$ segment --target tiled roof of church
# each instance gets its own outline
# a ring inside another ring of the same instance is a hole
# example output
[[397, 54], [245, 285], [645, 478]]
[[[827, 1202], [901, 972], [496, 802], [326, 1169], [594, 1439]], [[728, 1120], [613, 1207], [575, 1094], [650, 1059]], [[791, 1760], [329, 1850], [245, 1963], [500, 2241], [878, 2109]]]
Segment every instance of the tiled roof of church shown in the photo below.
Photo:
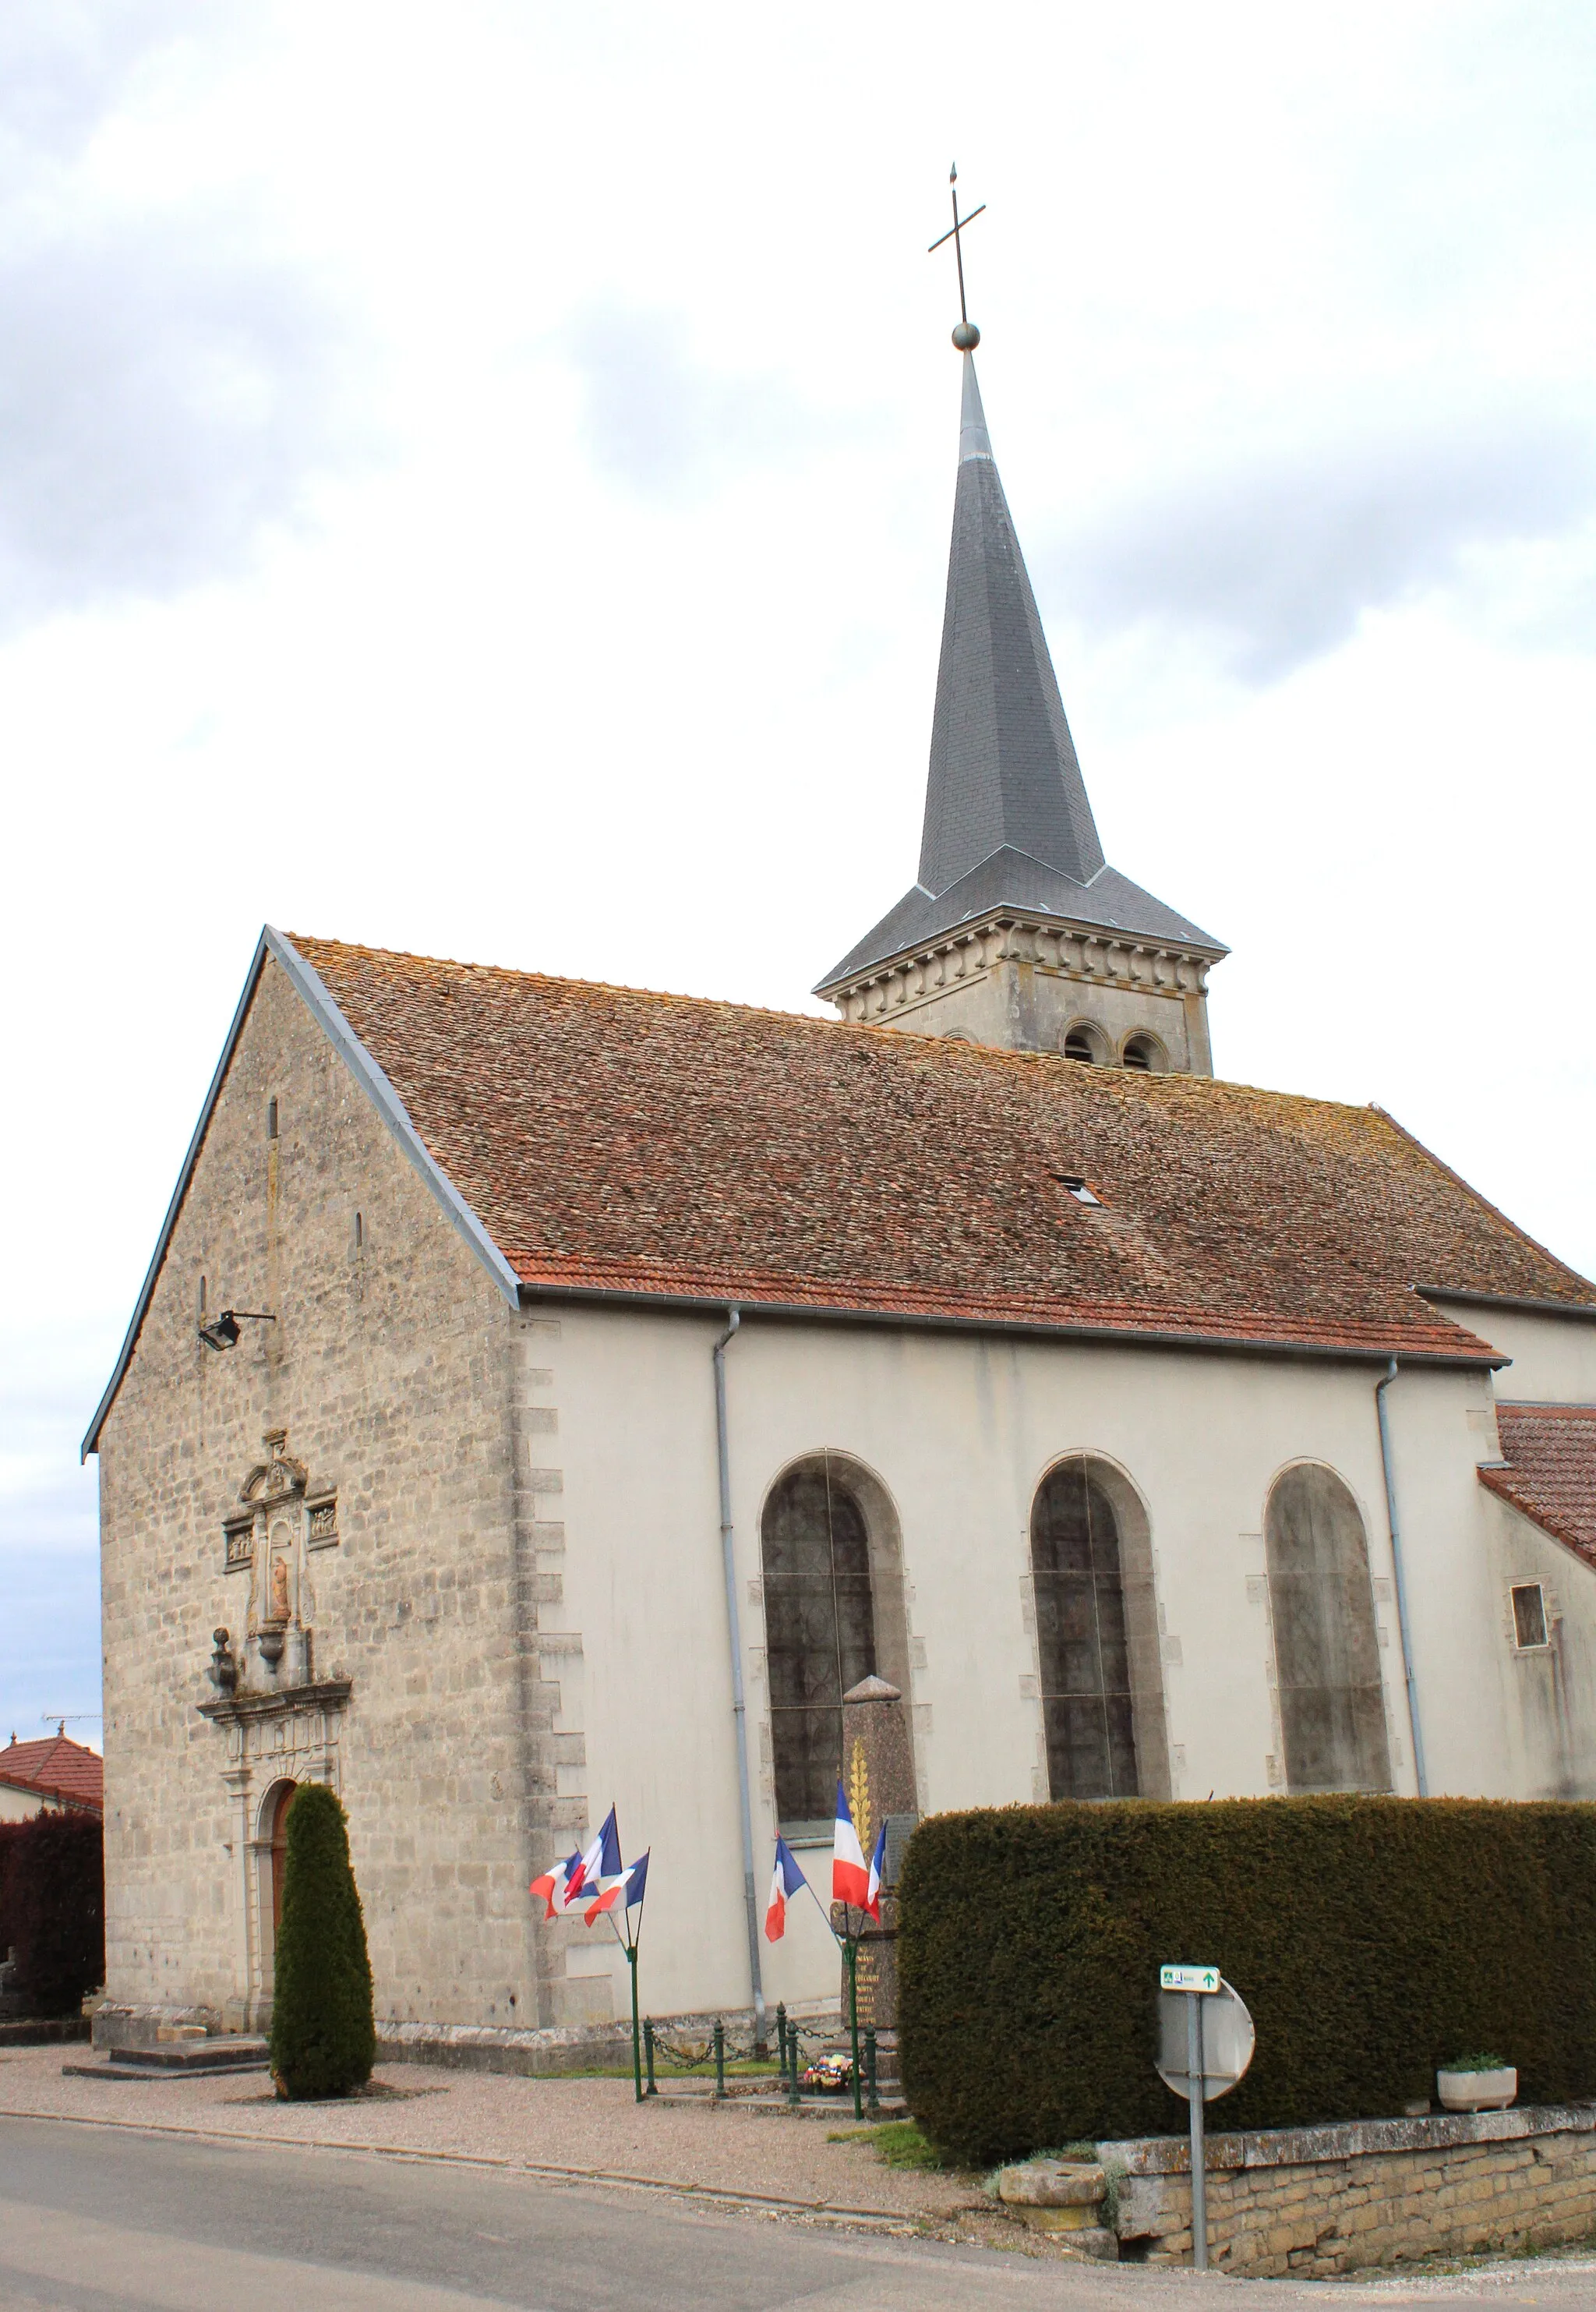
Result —
[[1016, 907], [1205, 950], [1217, 959], [1224, 946], [1106, 863], [1016, 533], [992, 453], [972, 355], [964, 353], [959, 464], [919, 873], [911, 889], [819, 984], [823, 989], [996, 907]]
[[[1415, 1285], [1596, 1307], [1596, 1289], [1511, 1224], [1382, 1113], [1186, 1075], [1159, 1076], [711, 1002], [404, 956], [305, 938], [278, 943], [313, 971], [406, 1110], [416, 1134], [524, 1285], [554, 1291], [606, 1290], [693, 1300], [1455, 1359], [1492, 1353], [1418, 1296]], [[1064, 1183], [1089, 1181], [1102, 1205], [1084, 1207]]]
[[100, 1813], [103, 1811], [103, 1760], [99, 1754], [60, 1733], [41, 1739], [18, 1742], [13, 1735], [9, 1745], [0, 1750], [0, 1784], [32, 1792]]
[[1596, 1566], [1596, 1406], [1502, 1403], [1497, 1409], [1498, 1433], [1508, 1467], [1479, 1468], [1479, 1481], [1552, 1536]]

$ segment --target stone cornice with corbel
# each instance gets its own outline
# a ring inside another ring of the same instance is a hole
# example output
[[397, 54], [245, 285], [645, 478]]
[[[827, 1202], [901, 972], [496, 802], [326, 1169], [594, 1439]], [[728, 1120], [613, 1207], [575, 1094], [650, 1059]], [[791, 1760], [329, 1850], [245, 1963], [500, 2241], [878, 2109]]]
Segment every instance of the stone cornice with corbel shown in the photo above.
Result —
[[919, 1008], [961, 985], [969, 985], [1007, 960], [1024, 963], [1051, 976], [1090, 985], [1120, 987], [1177, 1001], [1190, 994], [1207, 998], [1207, 970], [1217, 958], [1211, 952], [1006, 909], [959, 927], [955, 933], [876, 966], [829, 994], [847, 1021], [866, 1024]]

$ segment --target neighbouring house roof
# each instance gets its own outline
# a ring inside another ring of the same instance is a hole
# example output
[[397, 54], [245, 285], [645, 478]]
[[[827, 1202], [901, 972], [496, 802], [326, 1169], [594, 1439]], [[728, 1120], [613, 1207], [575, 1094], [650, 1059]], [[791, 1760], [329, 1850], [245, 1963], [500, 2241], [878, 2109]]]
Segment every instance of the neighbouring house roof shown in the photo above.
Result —
[[1504, 1403], [1497, 1406], [1498, 1434], [1507, 1467], [1480, 1467], [1479, 1481], [1551, 1536], [1596, 1566], [1596, 1405]]
[[103, 1813], [103, 1759], [95, 1752], [60, 1733], [42, 1739], [20, 1742], [13, 1736], [10, 1744], [0, 1750], [0, 1783], [96, 1813]]
[[822, 993], [907, 950], [940, 939], [975, 917], [1009, 908], [1196, 950], [1217, 960], [1227, 951], [1220, 942], [1107, 865], [1015, 527], [992, 453], [972, 355], [964, 354], [959, 463], [919, 872], [910, 890], [818, 984]]
[[[895, 1030], [360, 948], [266, 932], [117, 1366], [83, 1448], [91, 1452], [128, 1361], [253, 988], [268, 955], [282, 964], [450, 1219], [508, 1296], [589, 1293], [921, 1323], [960, 1323], [1192, 1345], [1485, 1364], [1502, 1362], [1484, 1340], [1426, 1303], [1422, 1290], [1525, 1300], [1596, 1318], [1596, 1289], [1514, 1226], [1383, 1113], [1188, 1075], [1150, 1075]], [[1103, 1201], [1084, 1206], [1066, 1183], [1086, 1179]]]

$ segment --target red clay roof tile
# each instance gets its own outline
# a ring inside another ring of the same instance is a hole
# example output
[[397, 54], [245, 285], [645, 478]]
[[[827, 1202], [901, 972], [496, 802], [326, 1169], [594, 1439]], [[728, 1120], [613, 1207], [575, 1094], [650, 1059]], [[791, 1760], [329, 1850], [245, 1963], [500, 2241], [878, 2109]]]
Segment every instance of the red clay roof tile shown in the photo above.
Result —
[[1596, 1567], [1596, 1406], [1503, 1404], [1497, 1407], [1498, 1434], [1509, 1467], [1480, 1467], [1479, 1482]]
[[[550, 1291], [595, 1289], [715, 1300], [1418, 1355], [1487, 1358], [1484, 1343], [1426, 1304], [1411, 1288], [1429, 1284], [1596, 1306], [1596, 1289], [1516, 1229], [1381, 1113], [1191, 1076], [1152, 1076], [897, 1031], [299, 939], [293, 941], [394, 1086], [423, 1142], [528, 1286]], [[1099, 1189], [1102, 1209], [1082, 1207], [1062, 1185], [1077, 1173]]]
[[103, 1812], [103, 1761], [100, 1755], [61, 1733], [40, 1739], [19, 1742], [14, 1738], [0, 1751], [0, 1783], [57, 1799], [97, 1811]]

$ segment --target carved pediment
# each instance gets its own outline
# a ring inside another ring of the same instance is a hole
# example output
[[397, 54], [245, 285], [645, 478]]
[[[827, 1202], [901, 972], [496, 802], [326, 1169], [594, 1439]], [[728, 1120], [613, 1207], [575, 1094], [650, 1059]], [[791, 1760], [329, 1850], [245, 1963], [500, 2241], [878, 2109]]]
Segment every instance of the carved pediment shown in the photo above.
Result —
[[252, 1467], [240, 1490], [240, 1500], [251, 1506], [303, 1493], [308, 1483], [308, 1467], [286, 1454], [287, 1430], [267, 1431], [263, 1439], [269, 1458]]

